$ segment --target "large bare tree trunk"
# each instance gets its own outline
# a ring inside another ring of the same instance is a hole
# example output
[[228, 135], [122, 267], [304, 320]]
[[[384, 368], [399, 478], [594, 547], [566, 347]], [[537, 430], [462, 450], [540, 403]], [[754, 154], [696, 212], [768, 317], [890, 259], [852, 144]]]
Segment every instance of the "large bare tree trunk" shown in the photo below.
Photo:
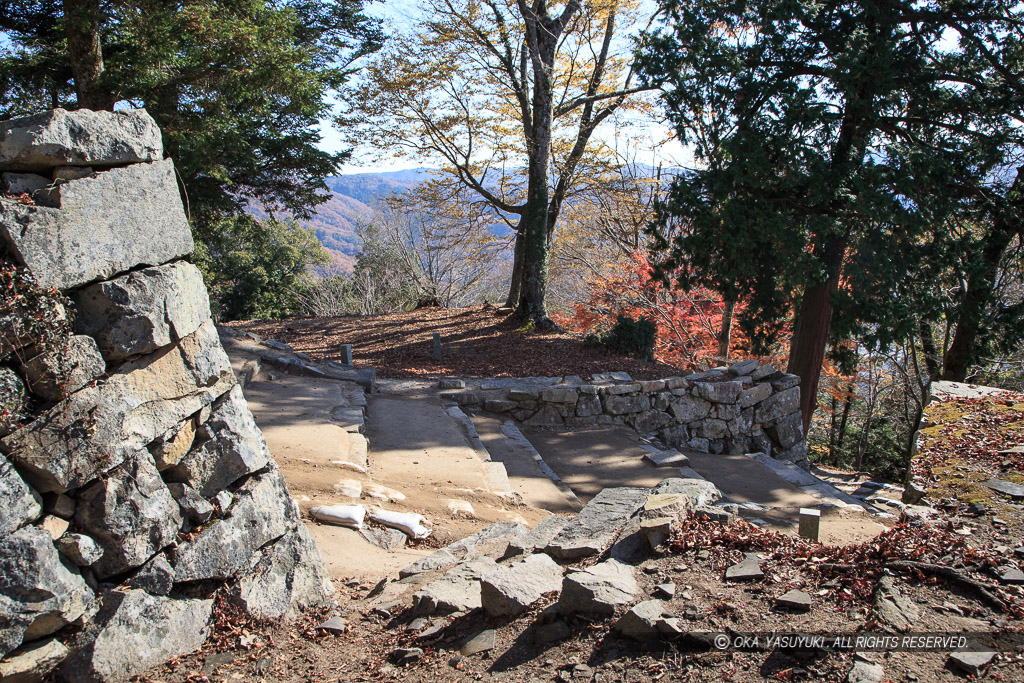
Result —
[[62, 0], [64, 10], [66, 39], [70, 64], [74, 78], [78, 107], [96, 110], [112, 110], [116, 101], [115, 93], [102, 84], [104, 66], [100, 36], [100, 27], [102, 16], [98, 0]]

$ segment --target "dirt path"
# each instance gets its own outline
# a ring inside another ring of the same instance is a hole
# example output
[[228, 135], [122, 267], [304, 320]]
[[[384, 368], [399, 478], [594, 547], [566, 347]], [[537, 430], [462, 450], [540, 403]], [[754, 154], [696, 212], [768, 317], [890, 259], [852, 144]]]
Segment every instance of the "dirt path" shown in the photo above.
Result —
[[665, 478], [679, 476], [677, 468], [657, 468], [644, 460], [643, 456], [647, 451], [640, 447], [640, 438], [634, 431], [623, 429], [598, 429], [567, 432], [553, 432], [523, 429], [524, 433], [546, 462], [584, 503], [596, 495], [604, 488], [630, 486], [651, 488]]
[[525, 504], [559, 514], [570, 514], [576, 512], [582, 507], [577, 499], [561, 489], [542, 471], [532, 454], [519, 447], [502, 433], [501, 428], [502, 420], [487, 415], [475, 415], [472, 419], [481, 440], [490, 453], [493, 460], [500, 462], [505, 466], [510, 483], [515, 491], [521, 496]]
[[724, 495], [738, 503], [754, 503], [771, 509], [762, 516], [772, 527], [792, 533], [799, 519], [799, 508], [809, 508], [822, 510], [820, 541], [828, 545], [842, 545], [864, 541], [877, 535], [888, 528], [866, 513], [823, 507], [820, 499], [803, 491], [749, 457], [742, 455], [691, 454], [690, 466], [702, 476], [714, 483]]

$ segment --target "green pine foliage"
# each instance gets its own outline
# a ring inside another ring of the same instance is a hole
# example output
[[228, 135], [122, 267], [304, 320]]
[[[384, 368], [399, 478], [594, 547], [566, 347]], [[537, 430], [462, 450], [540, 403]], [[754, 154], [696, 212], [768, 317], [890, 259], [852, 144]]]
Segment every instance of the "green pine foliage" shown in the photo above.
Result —
[[[799, 331], [801, 298], [813, 288], [831, 282], [830, 308], [807, 308], [810, 315], [828, 316], [833, 352], [841, 351], [840, 340], [859, 339], [872, 346], [885, 346], [917, 334], [923, 324], [951, 312], [947, 298], [964, 296], [937, 283], [963, 281], [980, 258], [986, 234], [1000, 220], [1013, 222], [1010, 232], [1021, 233], [1021, 212], [1009, 210], [1017, 178], [1016, 157], [1024, 141], [1018, 115], [1024, 110], [1024, 7], [991, 0], [968, 0], [951, 4], [932, 0], [852, 0], [825, 4], [808, 0], [661, 0], [664, 25], [647, 36], [638, 54], [638, 68], [646, 82], [662, 84], [664, 106], [680, 137], [695, 147], [697, 164], [675, 178], [653, 234], [664, 272], [679, 272], [683, 286], [705, 285], [746, 303], [738, 322], [763, 351], [793, 321]], [[975, 310], [991, 304], [991, 297], [968, 302]], [[1005, 320], [1003, 330], [1020, 329], [1015, 320]], [[981, 233], [961, 228], [972, 220]]]

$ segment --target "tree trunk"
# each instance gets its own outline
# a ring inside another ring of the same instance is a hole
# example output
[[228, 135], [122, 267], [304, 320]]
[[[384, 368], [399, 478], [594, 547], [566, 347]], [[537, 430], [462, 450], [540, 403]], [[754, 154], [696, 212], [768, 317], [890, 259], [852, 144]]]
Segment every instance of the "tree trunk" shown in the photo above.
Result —
[[970, 366], [975, 359], [977, 341], [983, 323], [986, 303], [990, 300], [997, 277], [1001, 258], [1014, 236], [1022, 234], [1021, 219], [1023, 183], [1024, 166], [1017, 169], [1015, 179], [1007, 194], [991, 211], [992, 227], [986, 235], [981, 254], [981, 262], [969, 275], [966, 293], [958, 308], [955, 335], [944, 356], [942, 380], [964, 382]]
[[967, 289], [958, 307], [955, 333], [952, 341], [944, 356], [942, 379], [947, 381], [964, 382], [971, 365], [974, 362], [978, 338], [983, 324], [986, 304], [990, 301], [1001, 258], [1014, 233], [1002, 231], [995, 225], [986, 237], [981, 257], [981, 262], [968, 278]]
[[520, 220], [517, 230], [514, 246], [514, 257], [508, 296], [505, 303], [505, 307], [517, 308], [520, 301], [522, 285], [524, 240], [522, 229], [522, 223]]
[[735, 302], [726, 300], [723, 312], [721, 327], [718, 338], [717, 356], [720, 362], [727, 364], [729, 360], [729, 353], [731, 341], [731, 332], [734, 314]]
[[922, 349], [929, 378], [933, 380], [938, 377], [941, 370], [939, 359], [939, 354], [935, 345], [934, 339], [930, 324], [926, 320], [921, 320], [919, 324], [919, 333], [922, 343]]
[[849, 395], [845, 401], [839, 426], [836, 445], [837, 451], [841, 452], [844, 442], [847, 430], [849, 417], [853, 402], [853, 398], [856, 391], [856, 383], [850, 383], [848, 390]]
[[824, 360], [833, 310], [833, 296], [838, 286], [841, 265], [846, 246], [845, 239], [833, 237], [822, 248], [818, 258], [827, 266], [828, 279], [821, 283], [807, 286], [804, 290], [796, 317], [790, 350], [788, 372], [800, 376], [800, 402], [804, 431], [806, 435], [817, 403], [817, 393], [822, 365]]
[[69, 59], [74, 78], [78, 107], [95, 110], [112, 110], [117, 99], [114, 92], [104, 86], [102, 82], [104, 67], [100, 36], [100, 27], [102, 16], [98, 0], [62, 0], [64, 9], [65, 29]]

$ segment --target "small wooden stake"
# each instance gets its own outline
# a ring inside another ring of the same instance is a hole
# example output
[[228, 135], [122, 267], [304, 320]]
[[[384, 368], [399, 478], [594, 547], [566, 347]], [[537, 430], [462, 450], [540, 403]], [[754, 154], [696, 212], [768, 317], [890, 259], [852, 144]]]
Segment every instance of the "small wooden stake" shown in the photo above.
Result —
[[821, 513], [819, 509], [800, 508], [799, 513], [799, 536], [815, 541], [819, 541], [820, 525], [820, 519]]
[[352, 350], [351, 344], [340, 344], [339, 348], [341, 359], [341, 364], [350, 366], [353, 365]]
[[433, 359], [439, 362], [442, 360], [441, 343], [440, 333], [435, 332], [433, 335]]

